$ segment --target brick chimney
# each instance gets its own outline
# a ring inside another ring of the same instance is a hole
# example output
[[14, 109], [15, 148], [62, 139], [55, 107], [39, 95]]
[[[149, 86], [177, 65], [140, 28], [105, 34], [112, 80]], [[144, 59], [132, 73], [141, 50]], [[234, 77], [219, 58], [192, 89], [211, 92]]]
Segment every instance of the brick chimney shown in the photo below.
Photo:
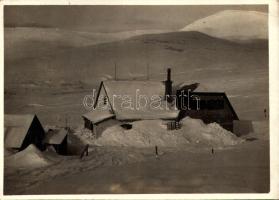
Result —
[[[171, 70], [169, 67], [167, 70], [167, 80], [165, 82], [165, 99], [170, 103], [172, 100], [173, 99], [169, 96], [172, 95], [172, 87], [171, 74]], [[167, 97], [168, 96], [170, 97]]]

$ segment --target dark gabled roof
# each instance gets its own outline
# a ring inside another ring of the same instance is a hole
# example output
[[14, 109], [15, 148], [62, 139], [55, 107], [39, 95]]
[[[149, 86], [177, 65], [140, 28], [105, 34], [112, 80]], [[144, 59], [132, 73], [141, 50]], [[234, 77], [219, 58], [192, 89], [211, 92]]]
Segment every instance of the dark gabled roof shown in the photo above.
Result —
[[235, 111], [228, 98], [226, 94], [224, 92], [224, 97], [227, 101], [228, 105], [230, 108], [234, 116], [235, 120], [239, 120], [238, 116]]
[[222, 96], [226, 101], [230, 109], [234, 116], [235, 120], [239, 120], [239, 119], [235, 111], [228, 98], [225, 92], [190, 92], [190, 94], [193, 94], [199, 96], [199, 95], [204, 96]]

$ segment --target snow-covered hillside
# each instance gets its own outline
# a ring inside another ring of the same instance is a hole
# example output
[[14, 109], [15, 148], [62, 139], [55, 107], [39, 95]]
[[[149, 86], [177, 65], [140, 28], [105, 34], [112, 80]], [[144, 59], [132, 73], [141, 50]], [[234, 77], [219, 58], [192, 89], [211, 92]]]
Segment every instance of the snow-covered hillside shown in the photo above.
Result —
[[67, 30], [56, 28], [25, 27], [5, 27], [4, 33], [5, 45], [5, 59], [9, 61], [11, 60], [14, 61], [20, 59], [33, 58], [37, 58], [45, 57], [51, 55], [55, 55], [59, 53], [69, 49], [94, 45], [124, 40], [135, 36], [147, 34], [152, 34], [168, 32], [168, 30], [138, 30], [109, 33], [87, 32]]
[[188, 25], [181, 29], [181, 31], [196, 31], [215, 37], [229, 40], [234, 41], [246, 41], [262, 39], [268, 39], [268, 15], [265, 13], [254, 11], [227, 10], [225, 10], [214, 14], [204, 18], [198, 20], [189, 25]]

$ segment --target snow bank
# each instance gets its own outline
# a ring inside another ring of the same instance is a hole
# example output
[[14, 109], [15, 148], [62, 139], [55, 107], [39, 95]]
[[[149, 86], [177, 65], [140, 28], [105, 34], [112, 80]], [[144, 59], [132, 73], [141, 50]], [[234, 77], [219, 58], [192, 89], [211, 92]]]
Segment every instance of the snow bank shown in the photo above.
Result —
[[95, 145], [106, 146], [122, 146], [145, 147], [154, 147], [155, 145], [163, 147], [184, 147], [194, 145], [209, 147], [221, 147], [230, 145], [234, 145], [239, 143], [243, 141], [230, 132], [224, 129], [216, 123], [212, 123], [207, 125], [198, 119], [192, 119], [189, 117], [187, 117], [182, 120], [182, 129], [169, 131], [166, 126], [166, 122], [159, 120], [146, 120], [138, 121], [131, 123], [133, 128], [129, 130], [124, 129], [118, 125], [116, 125], [106, 129], [102, 134], [103, 135], [94, 142]]
[[32, 167], [41, 167], [49, 165], [52, 163], [45, 155], [32, 144], [25, 149], [13, 155], [8, 157], [5, 161], [5, 164], [9, 167], [23, 168]]
[[204, 121], [197, 119], [192, 119], [189, 117], [187, 117], [182, 120], [184, 135], [184, 137], [191, 141], [191, 143], [202, 144], [200, 145], [219, 146], [228, 146], [237, 144], [241, 142], [242, 140], [240, 139], [232, 133], [223, 128], [218, 124], [214, 122], [207, 125], [202, 122]]

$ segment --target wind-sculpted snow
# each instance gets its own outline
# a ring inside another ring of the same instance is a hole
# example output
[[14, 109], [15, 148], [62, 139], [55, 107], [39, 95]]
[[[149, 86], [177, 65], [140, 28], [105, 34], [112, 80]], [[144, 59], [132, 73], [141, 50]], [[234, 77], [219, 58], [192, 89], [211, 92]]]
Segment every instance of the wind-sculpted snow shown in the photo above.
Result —
[[224, 129], [217, 123], [213, 123], [206, 125], [201, 120], [197, 119], [192, 119], [189, 117], [187, 117], [182, 120], [182, 128], [178, 130], [168, 130], [164, 121], [160, 120], [146, 120], [138, 121], [131, 123], [133, 127], [132, 129], [128, 130], [123, 129], [118, 125], [113, 126], [108, 128], [103, 132], [101, 137], [96, 140], [95, 144], [103, 146], [122, 146], [145, 147], [152, 147], [156, 145], [163, 147], [168, 147], [187, 148], [188, 146], [192, 146], [211, 147], [216, 148], [239, 144], [243, 140], [239, 138], [232, 133]]
[[39, 150], [32, 144], [25, 149], [24, 150], [12, 155], [7, 158], [6, 163], [9, 167], [24, 168], [31, 168], [42, 167], [47, 166], [53, 163], [44, 153]]

